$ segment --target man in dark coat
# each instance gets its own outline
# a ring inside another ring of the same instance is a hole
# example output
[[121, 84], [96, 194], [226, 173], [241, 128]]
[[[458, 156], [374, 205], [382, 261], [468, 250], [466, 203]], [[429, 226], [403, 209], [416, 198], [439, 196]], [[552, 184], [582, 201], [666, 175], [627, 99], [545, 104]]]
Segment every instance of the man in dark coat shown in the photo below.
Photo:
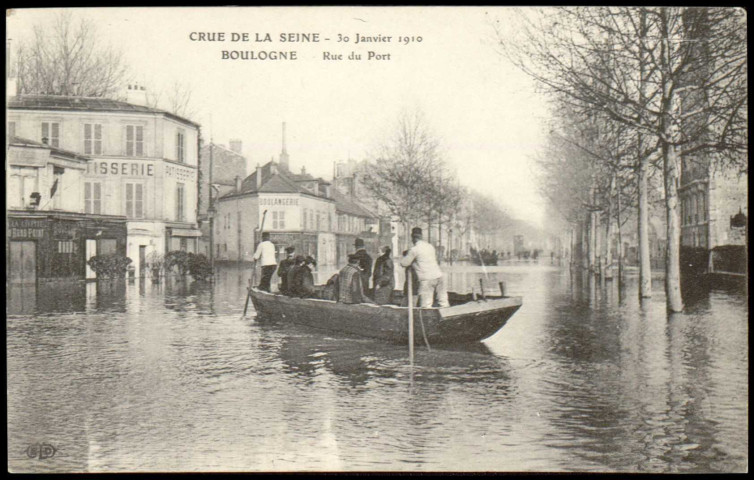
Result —
[[373, 297], [376, 303], [380, 305], [390, 303], [393, 291], [395, 287], [394, 270], [394, 266], [391, 254], [391, 249], [388, 245], [382, 248], [383, 254], [375, 260], [373, 278], [374, 292]]
[[337, 301], [341, 303], [351, 304], [362, 303], [374, 303], [365, 295], [362, 280], [361, 270], [359, 267], [359, 257], [355, 254], [349, 254], [348, 259], [348, 264], [338, 273], [337, 284]]
[[292, 280], [292, 284], [289, 285], [290, 295], [302, 298], [309, 298], [314, 296], [315, 290], [312, 271], [316, 266], [316, 261], [312, 256], [307, 256], [302, 265], [295, 267], [295, 271]]
[[291, 246], [285, 248], [286, 258], [281, 261], [278, 267], [277, 273], [280, 279], [280, 284], [279, 289], [282, 294], [287, 294], [288, 283], [287, 282], [287, 276], [288, 272], [294, 265], [294, 257], [295, 247]]
[[365, 292], [369, 292], [369, 281], [372, 275], [372, 257], [367, 253], [363, 239], [359, 238], [356, 238], [355, 243], [356, 252], [355, 253], [358, 259], [358, 265], [361, 270], [362, 284]]
[[294, 279], [297, 271], [299, 267], [303, 266], [305, 259], [302, 255], [296, 255], [293, 260], [293, 264], [288, 270], [286, 277], [286, 295], [293, 296], [292, 289], [295, 280]]

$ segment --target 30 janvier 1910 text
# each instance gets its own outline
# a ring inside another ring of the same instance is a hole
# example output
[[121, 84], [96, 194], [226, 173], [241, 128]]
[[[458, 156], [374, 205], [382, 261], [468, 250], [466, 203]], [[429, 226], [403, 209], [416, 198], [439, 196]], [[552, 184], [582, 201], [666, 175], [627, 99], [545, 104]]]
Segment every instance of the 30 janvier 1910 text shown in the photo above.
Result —
[[281, 33], [277, 35], [266, 33], [228, 32], [199, 32], [195, 31], [189, 33], [189, 40], [195, 42], [255, 42], [260, 43], [273, 42], [277, 39], [281, 43], [318, 43], [326, 41], [333, 41], [337, 43], [350, 43], [354, 44], [371, 43], [397, 43], [406, 45], [412, 43], [421, 43], [424, 38], [420, 36], [397, 36], [381, 34], [366, 34], [356, 33], [352, 35], [336, 34], [333, 38], [323, 36], [319, 33]]

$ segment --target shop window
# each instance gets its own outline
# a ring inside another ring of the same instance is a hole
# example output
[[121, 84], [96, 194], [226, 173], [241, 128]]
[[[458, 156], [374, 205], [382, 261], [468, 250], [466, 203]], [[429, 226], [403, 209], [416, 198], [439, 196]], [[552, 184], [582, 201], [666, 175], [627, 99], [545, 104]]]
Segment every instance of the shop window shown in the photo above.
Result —
[[75, 252], [75, 245], [73, 241], [71, 240], [66, 240], [64, 241], [58, 241], [58, 253], [67, 254], [71, 254]]
[[42, 142], [47, 144], [53, 147], [59, 147], [60, 125], [58, 122], [42, 122], [41, 127], [41, 136]]
[[84, 124], [84, 153], [87, 154], [102, 155], [102, 124]]
[[109, 255], [117, 253], [117, 241], [114, 239], [98, 239], [97, 251], [98, 255]]

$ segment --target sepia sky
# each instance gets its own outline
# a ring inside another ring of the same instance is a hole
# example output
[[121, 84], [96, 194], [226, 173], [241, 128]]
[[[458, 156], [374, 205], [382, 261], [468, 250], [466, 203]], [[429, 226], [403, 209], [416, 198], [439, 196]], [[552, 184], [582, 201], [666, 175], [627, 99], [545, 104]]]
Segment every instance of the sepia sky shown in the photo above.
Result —
[[[511, 12], [505, 8], [424, 7], [420, 8], [311, 7], [299, 8], [224, 7], [220, 8], [123, 8], [75, 9], [75, 14], [95, 21], [101, 38], [122, 49], [134, 79], [155, 92], [179, 81], [192, 88], [192, 119], [202, 124], [202, 135], [226, 146], [230, 138], [241, 138], [250, 169], [279, 155], [281, 148], [281, 123], [287, 121], [287, 144], [293, 170], [298, 171], [303, 166], [313, 174], [331, 179], [334, 161], [365, 158], [388, 133], [402, 111], [421, 110], [443, 145], [446, 157], [463, 184], [494, 196], [511, 214], [537, 225], [543, 221], [543, 205], [537, 192], [532, 159], [544, 138], [547, 107], [541, 94], [535, 93], [533, 82], [495, 52], [491, 17], [505, 22]], [[8, 35], [14, 45], [28, 36], [32, 24], [50, 22], [56, 10], [21, 9], [7, 16]], [[297, 51], [298, 60], [221, 60], [221, 50]], [[320, 43], [280, 43], [280, 33], [320, 33]], [[191, 42], [191, 32], [225, 32], [226, 42]], [[230, 32], [249, 33], [250, 39], [270, 33], [273, 42], [230, 42]], [[354, 43], [356, 34], [392, 36], [392, 43]], [[346, 56], [353, 51], [362, 55], [362, 61], [322, 60], [323, 51]], [[399, 36], [421, 36], [423, 41], [404, 45], [396, 42]], [[367, 51], [390, 55], [390, 60], [366, 60]], [[337, 43], [338, 34], [349, 37], [349, 43]]]

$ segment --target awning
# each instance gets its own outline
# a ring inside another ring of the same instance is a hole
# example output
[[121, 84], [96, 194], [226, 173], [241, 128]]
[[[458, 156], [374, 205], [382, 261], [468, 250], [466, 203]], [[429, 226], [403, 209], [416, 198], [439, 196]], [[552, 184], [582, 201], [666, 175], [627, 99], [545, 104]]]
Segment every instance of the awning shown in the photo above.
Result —
[[202, 237], [202, 232], [197, 229], [181, 229], [173, 228], [171, 232], [171, 236], [176, 237]]

